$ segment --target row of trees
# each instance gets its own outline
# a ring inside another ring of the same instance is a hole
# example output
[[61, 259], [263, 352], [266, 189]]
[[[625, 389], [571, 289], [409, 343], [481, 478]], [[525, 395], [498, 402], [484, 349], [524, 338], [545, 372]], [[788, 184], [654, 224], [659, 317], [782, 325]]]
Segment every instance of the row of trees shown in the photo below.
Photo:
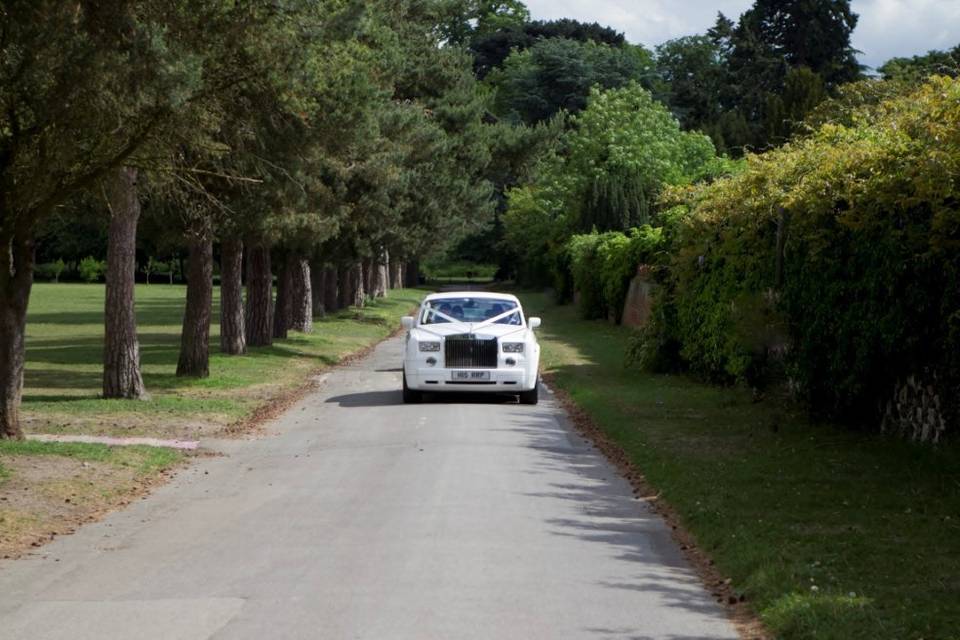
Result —
[[[312, 311], [358, 303], [402, 280], [405, 264], [413, 274], [418, 258], [484, 226], [492, 209], [493, 156], [511, 153], [486, 115], [489, 96], [474, 77], [471, 58], [443, 35], [452, 4], [427, 0], [295, 0], [236, 3], [224, 0], [173, 3], [150, 0], [85, 1], [12, 0], [0, 7], [0, 429], [3, 437], [20, 437], [19, 408], [23, 381], [25, 325], [38, 239], [56, 237], [58, 228], [103, 228], [106, 241], [106, 298], [103, 396], [117, 398], [144, 398], [133, 302], [137, 242], [186, 248], [188, 286], [178, 376], [207, 376], [214, 248], [218, 248], [222, 289], [221, 350], [241, 355], [249, 345], [266, 345], [292, 328], [307, 330]], [[508, 162], [523, 162], [525, 154], [514, 151]]]
[[849, 39], [858, 21], [847, 0], [757, 0], [735, 23], [721, 13], [707, 33], [671, 40], [651, 50], [625, 41], [623, 35], [607, 27], [568, 20], [549, 22], [531, 21], [525, 7], [517, 1], [482, 2], [496, 19], [453, 19], [449, 31], [471, 51], [477, 76], [497, 90], [495, 113], [499, 117], [531, 124], [545, 121], [562, 111], [573, 115], [584, 108], [591, 88], [614, 89], [634, 82], [652, 91], [656, 98], [669, 106], [684, 128], [707, 132], [721, 152], [739, 156], [746, 149], [761, 149], [784, 142], [808, 111], [842, 84], [860, 79], [863, 73]]

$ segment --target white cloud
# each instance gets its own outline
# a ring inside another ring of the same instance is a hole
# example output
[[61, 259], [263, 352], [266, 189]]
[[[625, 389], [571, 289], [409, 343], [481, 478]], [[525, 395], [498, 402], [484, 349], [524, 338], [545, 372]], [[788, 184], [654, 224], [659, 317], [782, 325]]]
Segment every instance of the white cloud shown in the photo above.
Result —
[[960, 0], [853, 0], [853, 7], [860, 15], [858, 26], [852, 38], [854, 47], [863, 51], [862, 62], [875, 67], [891, 57], [923, 54], [932, 49], [948, 49], [960, 44]]
[[[751, 0], [525, 0], [534, 19], [554, 19], [567, 17], [589, 22], [598, 22], [624, 32], [630, 41], [652, 47], [668, 39], [703, 32], [713, 24], [718, 10], [734, 20], [752, 4]], [[950, 48], [960, 43], [960, 0], [852, 0], [853, 9], [860, 15], [859, 25], [853, 35], [853, 45], [862, 52], [861, 63], [876, 67], [891, 57], [921, 54], [931, 49]]]

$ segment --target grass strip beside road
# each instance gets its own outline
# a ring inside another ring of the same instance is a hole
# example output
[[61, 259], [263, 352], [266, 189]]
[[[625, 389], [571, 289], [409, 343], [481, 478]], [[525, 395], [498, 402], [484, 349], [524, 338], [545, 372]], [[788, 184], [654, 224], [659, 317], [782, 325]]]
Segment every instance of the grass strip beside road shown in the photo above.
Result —
[[224, 428], [249, 418], [256, 410], [302, 384], [309, 372], [336, 363], [386, 337], [399, 326], [399, 318], [411, 310], [424, 294], [422, 290], [393, 290], [363, 309], [347, 309], [316, 321], [312, 334], [290, 333], [290, 337], [266, 348], [252, 348], [246, 356], [226, 356], [219, 353], [219, 291], [215, 289], [209, 379], [178, 379], [175, 374], [186, 288], [176, 285], [137, 285], [136, 299], [143, 377], [151, 397], [149, 401], [104, 400], [100, 396], [102, 365], [104, 285], [64, 284], [39, 284], [34, 286], [27, 324], [27, 359], [23, 408], [26, 430], [31, 432], [196, 439], [222, 432]]
[[0, 529], [0, 557], [9, 558], [44, 543], [129, 502], [148, 491], [150, 487], [164, 479], [164, 473], [185, 459], [184, 453], [171, 449], [139, 446], [129, 447], [111, 447], [99, 444], [73, 443], [56, 443], [0, 440]]
[[543, 370], [616, 443], [679, 516], [699, 543], [777, 637], [792, 639], [960, 639], [960, 449], [955, 442], [936, 450], [830, 425], [813, 424], [795, 408], [771, 401], [755, 402], [747, 390], [703, 385], [681, 376], [651, 375], [623, 366], [629, 330], [600, 322], [580, 320], [573, 306], [556, 306], [542, 294], [521, 294], [528, 315], [542, 316]]

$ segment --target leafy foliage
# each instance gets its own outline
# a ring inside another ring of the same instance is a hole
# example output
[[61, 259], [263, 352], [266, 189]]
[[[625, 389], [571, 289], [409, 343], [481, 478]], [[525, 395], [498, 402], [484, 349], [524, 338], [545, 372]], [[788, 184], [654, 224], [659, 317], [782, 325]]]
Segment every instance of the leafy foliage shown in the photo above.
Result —
[[637, 265], [651, 261], [655, 253], [664, 246], [663, 229], [645, 225], [631, 230], [627, 233], [619, 232], [593, 233], [572, 236], [568, 244], [569, 262], [575, 288], [579, 295], [579, 308], [582, 316], [587, 319], [598, 318], [608, 318], [618, 322], [622, 315], [630, 280], [635, 275]]
[[[622, 231], [650, 222], [652, 208], [663, 185], [684, 185], [721, 175], [734, 169], [733, 163], [716, 157], [710, 139], [701, 134], [684, 132], [666, 108], [639, 85], [632, 84], [623, 88], [603, 92], [597, 89], [592, 92], [587, 109], [572, 119], [572, 128], [564, 137], [561, 150], [544, 159], [533, 183], [509, 191], [509, 208], [504, 217], [505, 243], [520, 263], [519, 277], [522, 281], [543, 283], [549, 273], [560, 300], [572, 294], [575, 278], [570, 280], [570, 267], [573, 256], [568, 250], [568, 240], [577, 232]], [[615, 310], [618, 305], [616, 294], [608, 296]]]
[[960, 75], [960, 44], [950, 50], [946, 51], [933, 50], [924, 55], [920, 55], [909, 57], [896, 57], [889, 60], [877, 69], [883, 79], [916, 82], [921, 82], [933, 75], [943, 75], [953, 77]]
[[811, 135], [762, 156], [750, 156], [744, 173], [689, 192], [670, 194], [692, 206], [673, 254], [670, 303], [676, 312], [675, 335], [682, 346], [680, 354], [686, 365], [709, 378], [758, 382], [771, 359], [784, 358], [789, 373], [813, 410], [869, 424], [897, 380], [909, 375], [934, 375], [943, 383], [942, 398], [956, 398], [960, 374], [958, 355], [960, 301], [955, 284], [960, 276], [960, 210], [954, 177], [960, 168], [960, 82], [940, 77], [905, 95], [854, 112], [849, 118], [854, 125], [825, 124]]
[[497, 114], [513, 121], [531, 124], [546, 121], [563, 110], [573, 115], [585, 108], [592, 88], [608, 89], [622, 87], [632, 82], [650, 85], [653, 78], [653, 62], [651, 54], [643, 47], [628, 45], [615, 47], [590, 41], [582, 42], [561, 38], [540, 40], [527, 50], [514, 52], [505, 62], [502, 68], [493, 71], [486, 80], [496, 91], [495, 107]]
[[78, 271], [82, 280], [88, 283], [97, 282], [104, 274], [106, 267], [106, 263], [89, 256], [78, 262]]
[[583, 23], [569, 18], [547, 22], [541, 21], [527, 22], [521, 25], [512, 25], [493, 31], [482, 32], [479, 28], [473, 34], [470, 40], [469, 49], [474, 58], [474, 67], [478, 77], [483, 78], [495, 68], [499, 68], [514, 50], [521, 51], [529, 48], [541, 40], [560, 38], [582, 42], [592, 42], [618, 48], [625, 45], [624, 35], [612, 29], [595, 23]]

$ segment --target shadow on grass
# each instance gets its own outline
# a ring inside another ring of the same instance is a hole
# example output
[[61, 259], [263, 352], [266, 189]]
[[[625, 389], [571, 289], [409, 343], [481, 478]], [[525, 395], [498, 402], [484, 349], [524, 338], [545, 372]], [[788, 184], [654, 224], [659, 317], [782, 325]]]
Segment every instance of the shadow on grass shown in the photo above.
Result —
[[34, 403], [60, 403], [83, 402], [88, 402], [92, 400], [97, 400], [101, 399], [99, 395], [63, 395], [37, 394], [25, 393], [22, 399], [25, 404]]
[[[100, 365], [103, 360], [103, 336], [89, 336], [70, 339], [46, 338], [30, 338], [27, 350], [27, 358], [28, 366], [33, 363], [71, 365]], [[164, 333], [138, 333], [142, 363], [148, 365], [176, 365], [179, 347], [179, 339], [176, 335]]]

